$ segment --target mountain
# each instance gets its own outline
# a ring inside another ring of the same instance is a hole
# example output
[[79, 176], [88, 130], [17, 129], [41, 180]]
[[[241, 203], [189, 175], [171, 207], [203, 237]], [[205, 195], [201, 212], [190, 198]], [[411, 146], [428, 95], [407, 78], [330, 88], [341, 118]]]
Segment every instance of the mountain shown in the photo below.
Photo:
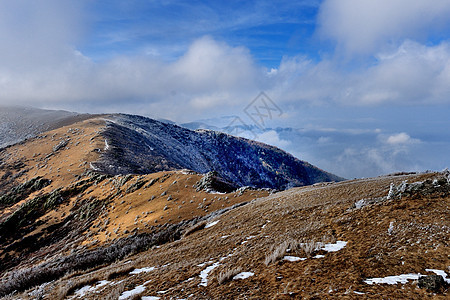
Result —
[[83, 119], [89, 117], [88, 115], [64, 111], [47, 110], [25, 107], [0, 107], [0, 148], [17, 143], [31, 137], [35, 136], [40, 133], [60, 127]]
[[100, 161], [94, 164], [95, 168], [102, 172], [110, 174], [144, 174], [167, 170], [188, 169], [201, 173], [215, 171], [221, 177], [240, 186], [250, 186], [258, 188], [286, 189], [290, 187], [308, 185], [325, 181], [340, 181], [342, 178], [326, 172], [296, 158], [280, 149], [261, 143], [210, 130], [199, 130], [193, 131], [174, 125], [139, 116], [123, 115], [112, 115], [105, 117], [107, 125], [102, 134], [105, 138], [106, 143]]
[[[322, 182], [307, 186], [303, 176], [320, 171], [274, 147], [208, 130], [192, 131], [171, 124], [137, 116], [121, 115], [91, 115], [80, 120], [45, 131], [23, 141], [0, 149], [0, 296], [9, 299], [268, 299], [351, 299], [358, 298], [445, 299], [448, 295], [448, 262], [450, 226], [448, 219], [450, 199], [450, 175], [448, 171], [437, 173], [400, 173], [373, 178], [334, 182]], [[286, 182], [302, 185], [284, 191], [244, 186], [246, 178], [226, 160], [232, 160], [244, 170], [251, 165], [264, 175], [253, 179], [260, 184], [285, 186]], [[230, 153], [221, 152], [222, 147], [229, 147]]]

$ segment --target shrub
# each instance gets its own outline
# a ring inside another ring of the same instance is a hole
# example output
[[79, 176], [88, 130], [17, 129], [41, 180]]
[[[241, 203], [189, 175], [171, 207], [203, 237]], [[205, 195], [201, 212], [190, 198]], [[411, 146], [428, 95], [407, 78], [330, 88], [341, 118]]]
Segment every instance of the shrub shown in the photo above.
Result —
[[232, 279], [235, 275], [239, 274], [242, 270], [242, 268], [240, 267], [236, 267], [232, 268], [229, 268], [222, 271], [218, 274], [217, 279], [219, 284], [222, 284], [227, 282]]
[[290, 248], [290, 245], [296, 243], [292, 240], [286, 240], [279, 245], [275, 247], [273, 245], [271, 248], [271, 253], [265, 257], [265, 264], [267, 265], [280, 259], [285, 256], [286, 250]]

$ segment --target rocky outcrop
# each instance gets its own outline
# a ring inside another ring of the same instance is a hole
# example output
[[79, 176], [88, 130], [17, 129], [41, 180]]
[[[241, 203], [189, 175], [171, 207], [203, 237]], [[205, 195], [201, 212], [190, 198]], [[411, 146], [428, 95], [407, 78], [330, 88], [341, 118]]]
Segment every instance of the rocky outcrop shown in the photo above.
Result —
[[223, 179], [219, 177], [218, 173], [214, 171], [212, 171], [205, 174], [200, 181], [198, 181], [195, 187], [197, 191], [199, 191], [203, 190], [207, 192], [211, 192], [228, 193], [234, 191], [237, 187], [235, 184], [228, 182]]

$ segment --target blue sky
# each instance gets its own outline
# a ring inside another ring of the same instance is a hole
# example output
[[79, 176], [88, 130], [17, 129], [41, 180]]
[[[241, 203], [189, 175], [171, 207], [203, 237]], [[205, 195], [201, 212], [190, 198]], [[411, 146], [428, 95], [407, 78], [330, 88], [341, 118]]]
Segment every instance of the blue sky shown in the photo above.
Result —
[[[450, 0], [414, 0], [233, 1], [59, 0], [5, 0], [0, 2], [0, 104], [28, 105], [53, 109], [64, 109], [82, 112], [116, 112], [133, 113], [183, 122], [205, 119], [220, 123], [224, 116], [237, 116], [251, 124], [243, 109], [263, 90], [284, 113], [267, 121], [266, 128], [258, 132], [256, 139], [276, 145], [320, 167], [346, 177], [373, 176], [389, 172], [433, 169], [440, 170], [449, 166], [450, 135], [449, 131], [450, 89]], [[274, 130], [294, 127], [294, 131]]]
[[278, 66], [283, 56], [290, 55], [295, 55], [301, 52], [306, 53], [312, 57], [318, 56], [317, 49], [312, 41], [315, 30], [315, 21], [319, 7], [319, 1], [299, 1], [294, 3], [290, 1], [174, 1], [114, 1], [95, 1], [88, 5], [93, 14], [91, 18], [92, 26], [85, 44], [82, 50], [87, 55], [101, 59], [125, 53], [132, 55], [155, 53], [165, 59], [172, 60], [182, 55], [193, 41], [207, 34], [215, 39], [221, 40], [232, 46], [244, 46], [249, 49], [254, 59], [263, 65], [270, 68]]

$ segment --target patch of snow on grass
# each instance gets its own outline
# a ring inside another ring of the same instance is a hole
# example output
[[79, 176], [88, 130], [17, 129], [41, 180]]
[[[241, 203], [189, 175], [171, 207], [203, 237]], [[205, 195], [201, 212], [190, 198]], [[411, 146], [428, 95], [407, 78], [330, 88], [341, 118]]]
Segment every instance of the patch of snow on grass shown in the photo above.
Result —
[[145, 272], [150, 272], [156, 269], [154, 268], [156, 267], [143, 267], [145, 268], [136, 269], [130, 272], [129, 274], [139, 274]]
[[140, 298], [143, 300], [159, 300], [160, 298], [161, 297], [151, 296], [144, 296]]
[[411, 274], [403, 274], [396, 276], [389, 276], [382, 278], [371, 278], [364, 280], [364, 282], [371, 285], [374, 284], [399, 284], [397, 283], [405, 284], [410, 280], [418, 280], [420, 276], [420, 274], [413, 274], [409, 273]]
[[317, 255], [312, 258], [323, 258], [326, 256], [322, 255]]
[[450, 278], [447, 278], [447, 276], [448, 276], [446, 272], [442, 270], [432, 269], [425, 269], [425, 271], [430, 272], [432, 272], [436, 274], [437, 275], [438, 275], [442, 276], [447, 283], [450, 283]]
[[212, 264], [213, 262], [214, 261], [210, 261], [196, 265], [199, 267], [203, 267], [209, 264]]
[[232, 254], [234, 253], [231, 253], [226, 256], [219, 259], [221, 260], [219, 260], [220, 262], [234, 255]]
[[217, 262], [212, 265], [208, 267], [202, 271], [201, 272], [199, 276], [201, 277], [201, 284], [200, 282], [199, 286], [207, 286], [208, 281], [207, 277], [209, 273], [210, 272], [214, 269], [220, 265], [220, 264], [221, 263]]
[[140, 286], [136, 286], [133, 290], [129, 291], [127, 291], [123, 292], [121, 296], [120, 295], [119, 300], [123, 300], [131, 297], [135, 295], [137, 295], [145, 291], [145, 287], [142, 285], [138, 285]]
[[262, 226], [261, 229], [264, 229], [267, 225], [267, 224], [271, 222], [270, 220], [267, 220], [267, 223]]
[[212, 190], [208, 192], [211, 194], [216, 194], [223, 195], [227, 193], [223, 192], [220, 192]]
[[103, 281], [99, 281], [97, 285], [94, 287], [97, 289], [106, 285], [110, 283], [110, 281], [106, 280], [101, 280]]
[[87, 285], [75, 291], [75, 295], [79, 297], [84, 297], [87, 293], [92, 292], [96, 289], [89, 285]]
[[99, 169], [95, 167], [94, 166], [91, 162], [90, 164], [90, 168], [95, 171], [98, 171]]
[[209, 228], [215, 225], [220, 221], [218, 219], [217, 221], [211, 222], [207, 224], [206, 224], [204, 228]]
[[283, 260], [286, 260], [291, 262], [302, 261], [307, 259], [308, 258], [303, 258], [292, 256], [284, 256]]
[[242, 272], [238, 274], [233, 277], [233, 280], [244, 279], [248, 278], [255, 275], [254, 274], [253, 272]]
[[96, 292], [96, 290], [110, 283], [110, 281], [104, 280], [103, 281], [99, 281], [95, 286], [87, 285], [75, 291], [75, 296], [82, 297], [84, 297], [87, 293], [91, 293]]
[[365, 206], [366, 204], [366, 203], [365, 199], [362, 199], [360, 200], [355, 203], [355, 208], [358, 209], [359, 209]]
[[353, 292], [358, 295], [362, 295], [366, 293], [355, 291]]
[[344, 248], [347, 244], [347, 242], [343, 241], [337, 241], [337, 242], [333, 244], [334, 243], [329, 244], [325, 244], [321, 249], [326, 251], [329, 252], [336, 252]]

